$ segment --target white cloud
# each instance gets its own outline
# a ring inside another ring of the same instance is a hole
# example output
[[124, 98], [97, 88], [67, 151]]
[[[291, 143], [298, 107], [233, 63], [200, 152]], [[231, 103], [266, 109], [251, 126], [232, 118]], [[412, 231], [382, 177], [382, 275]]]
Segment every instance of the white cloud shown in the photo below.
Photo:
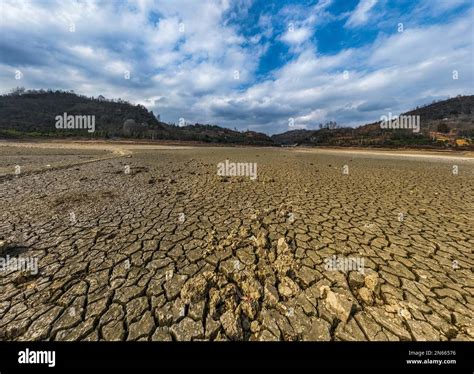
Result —
[[370, 16], [370, 12], [373, 7], [377, 4], [377, 0], [360, 0], [357, 6], [350, 16], [347, 22], [346, 21], [346, 26], [351, 27], [355, 27], [360, 26], [366, 23]]
[[[472, 10], [443, 25], [409, 27], [402, 33], [380, 34], [374, 43], [325, 55], [320, 53], [312, 42], [313, 32], [332, 16], [326, 14], [330, 1], [321, 1], [310, 10], [299, 7], [285, 7], [277, 16], [259, 15], [257, 35], [244, 36], [237, 24], [229, 22], [228, 18], [247, 13], [250, 2], [241, 2], [237, 8], [227, 1], [150, 1], [130, 2], [128, 7], [117, 9], [110, 2], [97, 7], [94, 2], [21, 2], [2, 0], [3, 11], [0, 26], [0, 52], [5, 51], [0, 60], [0, 86], [5, 93], [19, 84], [29, 88], [54, 88], [73, 89], [80, 94], [127, 99], [134, 103], [142, 103], [166, 121], [176, 122], [181, 116], [192, 122], [211, 123], [243, 129], [248, 127], [270, 133], [288, 130], [288, 118], [295, 118], [296, 123], [311, 128], [321, 122], [335, 120], [344, 125], [362, 124], [379, 118], [382, 110], [395, 112], [412, 108], [427, 98], [471, 93], [474, 81], [472, 66]], [[275, 37], [291, 46], [288, 63], [257, 78], [260, 61], [269, 44], [267, 38]], [[372, 7], [361, 1], [351, 16], [352, 20], [367, 20]], [[292, 21], [295, 27], [292, 35], [276, 26], [275, 19], [287, 26]], [[25, 76], [21, 81], [14, 80], [14, 69], [20, 69]], [[76, 33], [68, 32], [69, 22], [76, 23]], [[124, 70], [131, 70], [131, 80], [125, 80], [123, 76]], [[459, 71], [459, 80], [452, 80], [452, 70]], [[346, 69], [349, 73], [348, 80], [342, 77]], [[239, 80], [233, 79], [236, 69], [239, 73]], [[179, 30], [179, 23], [184, 24], [184, 33]]]
[[281, 38], [281, 40], [289, 44], [300, 44], [306, 41], [312, 36], [312, 31], [308, 28], [303, 27], [295, 29], [294, 30], [294, 26], [290, 26], [288, 30], [285, 32]]

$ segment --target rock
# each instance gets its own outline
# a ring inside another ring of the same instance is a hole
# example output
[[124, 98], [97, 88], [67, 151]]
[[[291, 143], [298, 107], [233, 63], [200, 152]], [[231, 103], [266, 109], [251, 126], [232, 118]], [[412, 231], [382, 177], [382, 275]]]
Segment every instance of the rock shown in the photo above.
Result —
[[155, 310], [155, 315], [158, 321], [159, 326], [161, 327], [166, 326], [170, 326], [173, 320], [173, 306], [171, 302], [170, 302], [159, 308]]
[[288, 299], [292, 297], [297, 294], [300, 290], [299, 286], [291, 279], [290, 278], [285, 276], [281, 280], [278, 286], [278, 290], [281, 296], [286, 298]]
[[[294, 260], [292, 256], [290, 254], [286, 253], [287, 254], [279, 254], [275, 260], [274, 258], [274, 261], [272, 265], [276, 272], [281, 275], [286, 275], [294, 266]], [[269, 254], [274, 256], [274, 253]], [[269, 255], [269, 259], [272, 260], [272, 259]]]
[[63, 309], [59, 307], [54, 307], [42, 315], [31, 324], [24, 335], [22, 335], [20, 340], [34, 341], [46, 339], [47, 336], [52, 324], [56, 319]]
[[256, 242], [258, 248], [266, 248], [268, 245], [268, 231], [264, 229], [261, 229], [258, 233], [257, 235]]
[[265, 284], [264, 293], [264, 302], [272, 306], [276, 305], [277, 304], [279, 300], [279, 296], [277, 290], [272, 284], [268, 283]]
[[249, 231], [248, 227], [242, 226], [239, 231], [239, 234], [241, 238], [246, 238], [250, 235], [250, 231]]
[[50, 334], [53, 335], [58, 331], [67, 329], [71, 328], [81, 322], [81, 312], [80, 307], [71, 307], [66, 309], [60, 317], [55, 321]]
[[279, 341], [279, 339], [269, 331], [267, 330], [263, 330], [259, 335], [257, 340], [260, 341]]
[[[261, 325], [263, 329], [271, 333], [274, 337], [278, 338], [275, 340], [280, 340], [281, 333], [278, 323], [277, 325], [277, 320], [281, 318], [281, 317], [286, 318], [279, 313], [279, 312], [274, 309], [265, 309], [260, 313], [259, 320]], [[262, 330], [261, 334], [264, 332]]]
[[102, 327], [102, 334], [103, 338], [107, 341], [122, 341], [125, 339], [125, 335], [126, 333], [123, 326], [123, 322], [121, 321], [114, 321]]
[[400, 338], [400, 340], [408, 341], [412, 340], [411, 336], [404, 326], [399, 318], [393, 318], [393, 315], [390, 315], [382, 309], [373, 307], [367, 307], [366, 309], [377, 323], [388, 330], [395, 335]]
[[286, 253], [290, 251], [289, 247], [285, 239], [286, 238], [279, 238], [277, 242], [277, 253], [280, 254]]
[[344, 341], [363, 341], [367, 340], [367, 339], [354, 318], [349, 320], [346, 324], [339, 324], [336, 329], [334, 334], [337, 339]]
[[251, 300], [258, 301], [262, 295], [262, 287], [260, 283], [256, 279], [252, 277], [247, 277], [240, 285], [240, 286], [245, 297], [250, 299]]
[[430, 315], [429, 321], [431, 325], [437, 329], [437, 330], [442, 332], [448, 339], [452, 339], [456, 337], [458, 335], [458, 331], [455, 326], [450, 324], [445, 320], [437, 315], [437, 314], [434, 313]]
[[249, 318], [251, 320], [255, 319], [256, 316], [258, 312], [258, 302], [254, 301], [245, 301], [240, 304], [240, 306], [243, 314]]
[[307, 333], [303, 333], [303, 341], [331, 341], [330, 328], [330, 324], [326, 321], [322, 319], [318, 318], [312, 318], [311, 321], [311, 328]]
[[232, 310], [228, 310], [220, 317], [220, 321], [223, 328], [228, 338], [232, 340], [241, 340], [243, 337], [243, 333], [240, 321], [238, 316], [236, 316]]
[[353, 306], [353, 302], [344, 295], [336, 293], [330, 290], [326, 292], [325, 304], [328, 310], [333, 312], [341, 322], [346, 323], [350, 316]]
[[196, 338], [204, 338], [204, 331], [202, 323], [195, 321], [188, 317], [186, 317], [178, 323], [170, 327], [170, 331], [174, 338], [178, 341], [190, 341]]
[[360, 288], [365, 285], [365, 280], [364, 276], [360, 273], [355, 271], [351, 271], [348, 278], [348, 282], [349, 286], [353, 289], [357, 289]]
[[411, 319], [411, 315], [409, 311], [407, 309], [403, 308], [402, 307], [399, 311], [399, 315], [403, 318], [407, 320], [410, 319]]
[[208, 290], [208, 284], [210, 279], [212, 279], [212, 273], [208, 272], [204, 272], [190, 279], [185, 283], [180, 292], [182, 300], [187, 304], [197, 302], [204, 298]]
[[155, 331], [151, 338], [152, 341], [172, 341], [172, 338], [168, 327], [157, 327]]
[[205, 300], [200, 300], [202, 301], [192, 303], [190, 304], [188, 312], [189, 317], [196, 321], [202, 321], [204, 316], [205, 304]]
[[83, 340], [83, 338], [92, 332], [95, 327], [94, 324], [95, 320], [92, 318], [85, 320], [75, 327], [71, 329], [59, 331], [56, 336], [55, 340], [62, 341], [74, 341]]
[[128, 303], [131, 300], [139, 296], [143, 289], [137, 285], [133, 285], [133, 286], [124, 287], [120, 288], [117, 289], [114, 296], [114, 300], [116, 300], [124, 304]]
[[374, 272], [366, 276], [364, 281], [367, 288], [371, 291], [377, 294], [379, 293], [380, 289], [380, 283], [378, 274]]
[[306, 266], [301, 266], [296, 275], [296, 276], [300, 283], [304, 288], [308, 287], [312, 284], [319, 280], [321, 276], [321, 274], [315, 270]]
[[[367, 313], [364, 311], [355, 314], [354, 317], [358, 324], [361, 328], [364, 333], [367, 337], [369, 341], [387, 341], [388, 339], [382, 331], [382, 327]], [[339, 330], [339, 325], [338, 328]]]
[[136, 340], [142, 337], [148, 337], [152, 332], [155, 327], [154, 319], [149, 311], [147, 311], [138, 322], [131, 324], [129, 328], [129, 332], [127, 340]]
[[329, 284], [322, 284], [319, 288], [319, 297], [322, 298], [326, 298], [327, 295], [330, 290]]
[[317, 313], [317, 300], [311, 296], [311, 294], [305, 291], [300, 293], [299, 294], [296, 298], [296, 302], [303, 310], [306, 315], [311, 316], [316, 315]]
[[172, 300], [176, 298], [180, 293], [186, 280], [188, 277], [185, 275], [181, 275], [175, 274], [171, 279], [164, 284], [165, 293], [168, 300]]
[[[248, 248], [239, 249], [236, 254], [240, 261], [245, 265], [249, 265], [249, 266], [254, 264], [256, 259], [252, 247], [246, 247]], [[263, 251], [263, 248], [258, 249], [262, 251]]]
[[440, 336], [439, 332], [434, 329], [428, 322], [422, 321], [408, 320], [407, 323], [409, 327], [412, 334], [416, 341], [440, 341]]
[[258, 333], [260, 330], [260, 325], [258, 321], [252, 321], [250, 325], [250, 331], [253, 333]]
[[205, 331], [205, 338], [211, 340], [215, 339], [219, 330], [221, 326], [222, 325], [218, 322], [220, 321], [216, 321], [210, 316], [208, 316], [206, 320]]
[[126, 311], [126, 319], [128, 324], [132, 323], [130, 322], [135, 322], [139, 317], [143, 315], [148, 308], [148, 301], [147, 297], [142, 297], [131, 300], [125, 307]]
[[366, 287], [363, 287], [358, 290], [359, 295], [364, 303], [368, 304], [369, 305], [373, 305], [374, 301], [373, 294], [373, 292]]
[[308, 317], [300, 308], [296, 307], [288, 307], [285, 315], [291, 326], [291, 328], [281, 324], [282, 321], [281, 318], [277, 318], [276, 320], [281, 331], [283, 331], [282, 335], [285, 336], [291, 335], [291, 330], [293, 330], [293, 336], [291, 340], [297, 339], [308, 333], [311, 329], [312, 318]]
[[186, 313], [186, 305], [182, 300], [181, 298], [177, 298], [171, 303], [172, 323], [176, 323], [180, 321], [185, 317]]
[[[285, 239], [286, 238], [279, 238], [277, 244], [276, 258], [270, 259], [274, 261], [272, 265], [276, 272], [283, 275], [287, 274], [289, 270], [294, 268], [294, 260], [293, 255]], [[276, 254], [270, 253], [274, 256]]]

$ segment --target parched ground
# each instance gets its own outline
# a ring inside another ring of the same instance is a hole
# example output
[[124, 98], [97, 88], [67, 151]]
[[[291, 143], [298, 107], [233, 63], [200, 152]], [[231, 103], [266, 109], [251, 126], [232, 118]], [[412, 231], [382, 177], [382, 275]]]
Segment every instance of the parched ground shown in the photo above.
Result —
[[[247, 148], [125, 147], [72, 148], [16, 147], [1, 145], [0, 154], [0, 194], [0, 257], [38, 259], [39, 274], [12, 269], [0, 271], [0, 340], [428, 340], [474, 340], [474, 161], [469, 158], [346, 151]], [[226, 159], [235, 162], [257, 162], [258, 179], [217, 176], [217, 164]], [[332, 258], [363, 260], [364, 269], [349, 271], [327, 269], [326, 260]], [[23, 166], [21, 175], [12, 175], [15, 164]], [[458, 166], [458, 175], [453, 175], [453, 164]]]

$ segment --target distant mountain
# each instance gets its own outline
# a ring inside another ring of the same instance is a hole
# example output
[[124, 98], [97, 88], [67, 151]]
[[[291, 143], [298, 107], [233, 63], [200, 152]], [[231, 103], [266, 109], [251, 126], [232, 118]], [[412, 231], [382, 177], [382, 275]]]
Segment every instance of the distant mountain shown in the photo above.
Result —
[[449, 142], [440, 143], [438, 138], [433, 140], [433, 132], [443, 131], [447, 133], [455, 131], [451, 137], [454, 143], [455, 138], [471, 138], [474, 142], [474, 95], [469, 96], [460, 96], [446, 100], [432, 103], [401, 114], [406, 116], [411, 115], [420, 116], [420, 129], [419, 133], [408, 130], [394, 130], [380, 128], [381, 120], [355, 128], [344, 127], [324, 128], [317, 130], [296, 130], [274, 135], [270, 138], [277, 144], [295, 144], [313, 146], [321, 145], [340, 146], [432, 146], [450, 146]]
[[[133, 105], [121, 99], [109, 100], [101, 96], [95, 98], [78, 95], [72, 92], [44, 90], [34, 91], [17, 88], [13, 93], [0, 96], [0, 138], [36, 137], [54, 137], [69, 136], [73, 137], [157, 139], [214, 143], [256, 145], [354, 146], [412, 146], [433, 147], [458, 145], [457, 138], [464, 138], [467, 145], [474, 143], [474, 96], [461, 96], [419, 107], [402, 114], [420, 116], [420, 133], [409, 130], [393, 130], [381, 128], [379, 121], [364, 125], [357, 128], [341, 127], [334, 122], [330, 122], [315, 130], [298, 129], [271, 136], [251, 131], [241, 132], [213, 125], [198, 124], [178, 126], [161, 122], [157, 116], [141, 105]], [[56, 129], [56, 116], [63, 116], [65, 112], [73, 116], [95, 116], [95, 131], [64, 129]], [[452, 132], [446, 137], [436, 134]]]
[[420, 115], [421, 118], [426, 121], [431, 121], [442, 120], [445, 118], [462, 118], [464, 117], [472, 119], [474, 118], [474, 95], [469, 96], [460, 96], [441, 101], [435, 102], [431, 104], [420, 107], [405, 113], [408, 115]]
[[[55, 137], [62, 136], [75, 136], [99, 138], [125, 137], [126, 138], [175, 140], [260, 145], [272, 145], [273, 143], [267, 135], [251, 131], [241, 132], [213, 125], [204, 125], [200, 124], [176, 126], [159, 121], [154, 114], [141, 105], [133, 105], [121, 99], [113, 100], [108, 100], [101, 96], [95, 98], [78, 95], [73, 92], [42, 90], [37, 91], [18, 88], [13, 93], [0, 96], [0, 137], [7, 138], [43, 136]], [[90, 132], [86, 129], [56, 129], [56, 116], [64, 116], [64, 113], [71, 116], [95, 116], [95, 132]]]

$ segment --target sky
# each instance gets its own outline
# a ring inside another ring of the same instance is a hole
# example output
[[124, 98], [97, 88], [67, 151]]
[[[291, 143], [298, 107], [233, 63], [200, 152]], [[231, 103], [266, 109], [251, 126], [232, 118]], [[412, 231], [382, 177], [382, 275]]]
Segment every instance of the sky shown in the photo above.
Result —
[[142, 104], [168, 123], [202, 123], [272, 134], [300, 128], [317, 129], [319, 123], [335, 121], [342, 126], [356, 126], [376, 121], [389, 112], [395, 115], [433, 101], [474, 93], [474, 0], [346, 0], [293, 1], [249, 0], [107, 0], [101, 1], [35, 0], [0, 0], [0, 94], [6, 94], [19, 85], [28, 89], [64, 89], [88, 96], [124, 99], [134, 104]]

